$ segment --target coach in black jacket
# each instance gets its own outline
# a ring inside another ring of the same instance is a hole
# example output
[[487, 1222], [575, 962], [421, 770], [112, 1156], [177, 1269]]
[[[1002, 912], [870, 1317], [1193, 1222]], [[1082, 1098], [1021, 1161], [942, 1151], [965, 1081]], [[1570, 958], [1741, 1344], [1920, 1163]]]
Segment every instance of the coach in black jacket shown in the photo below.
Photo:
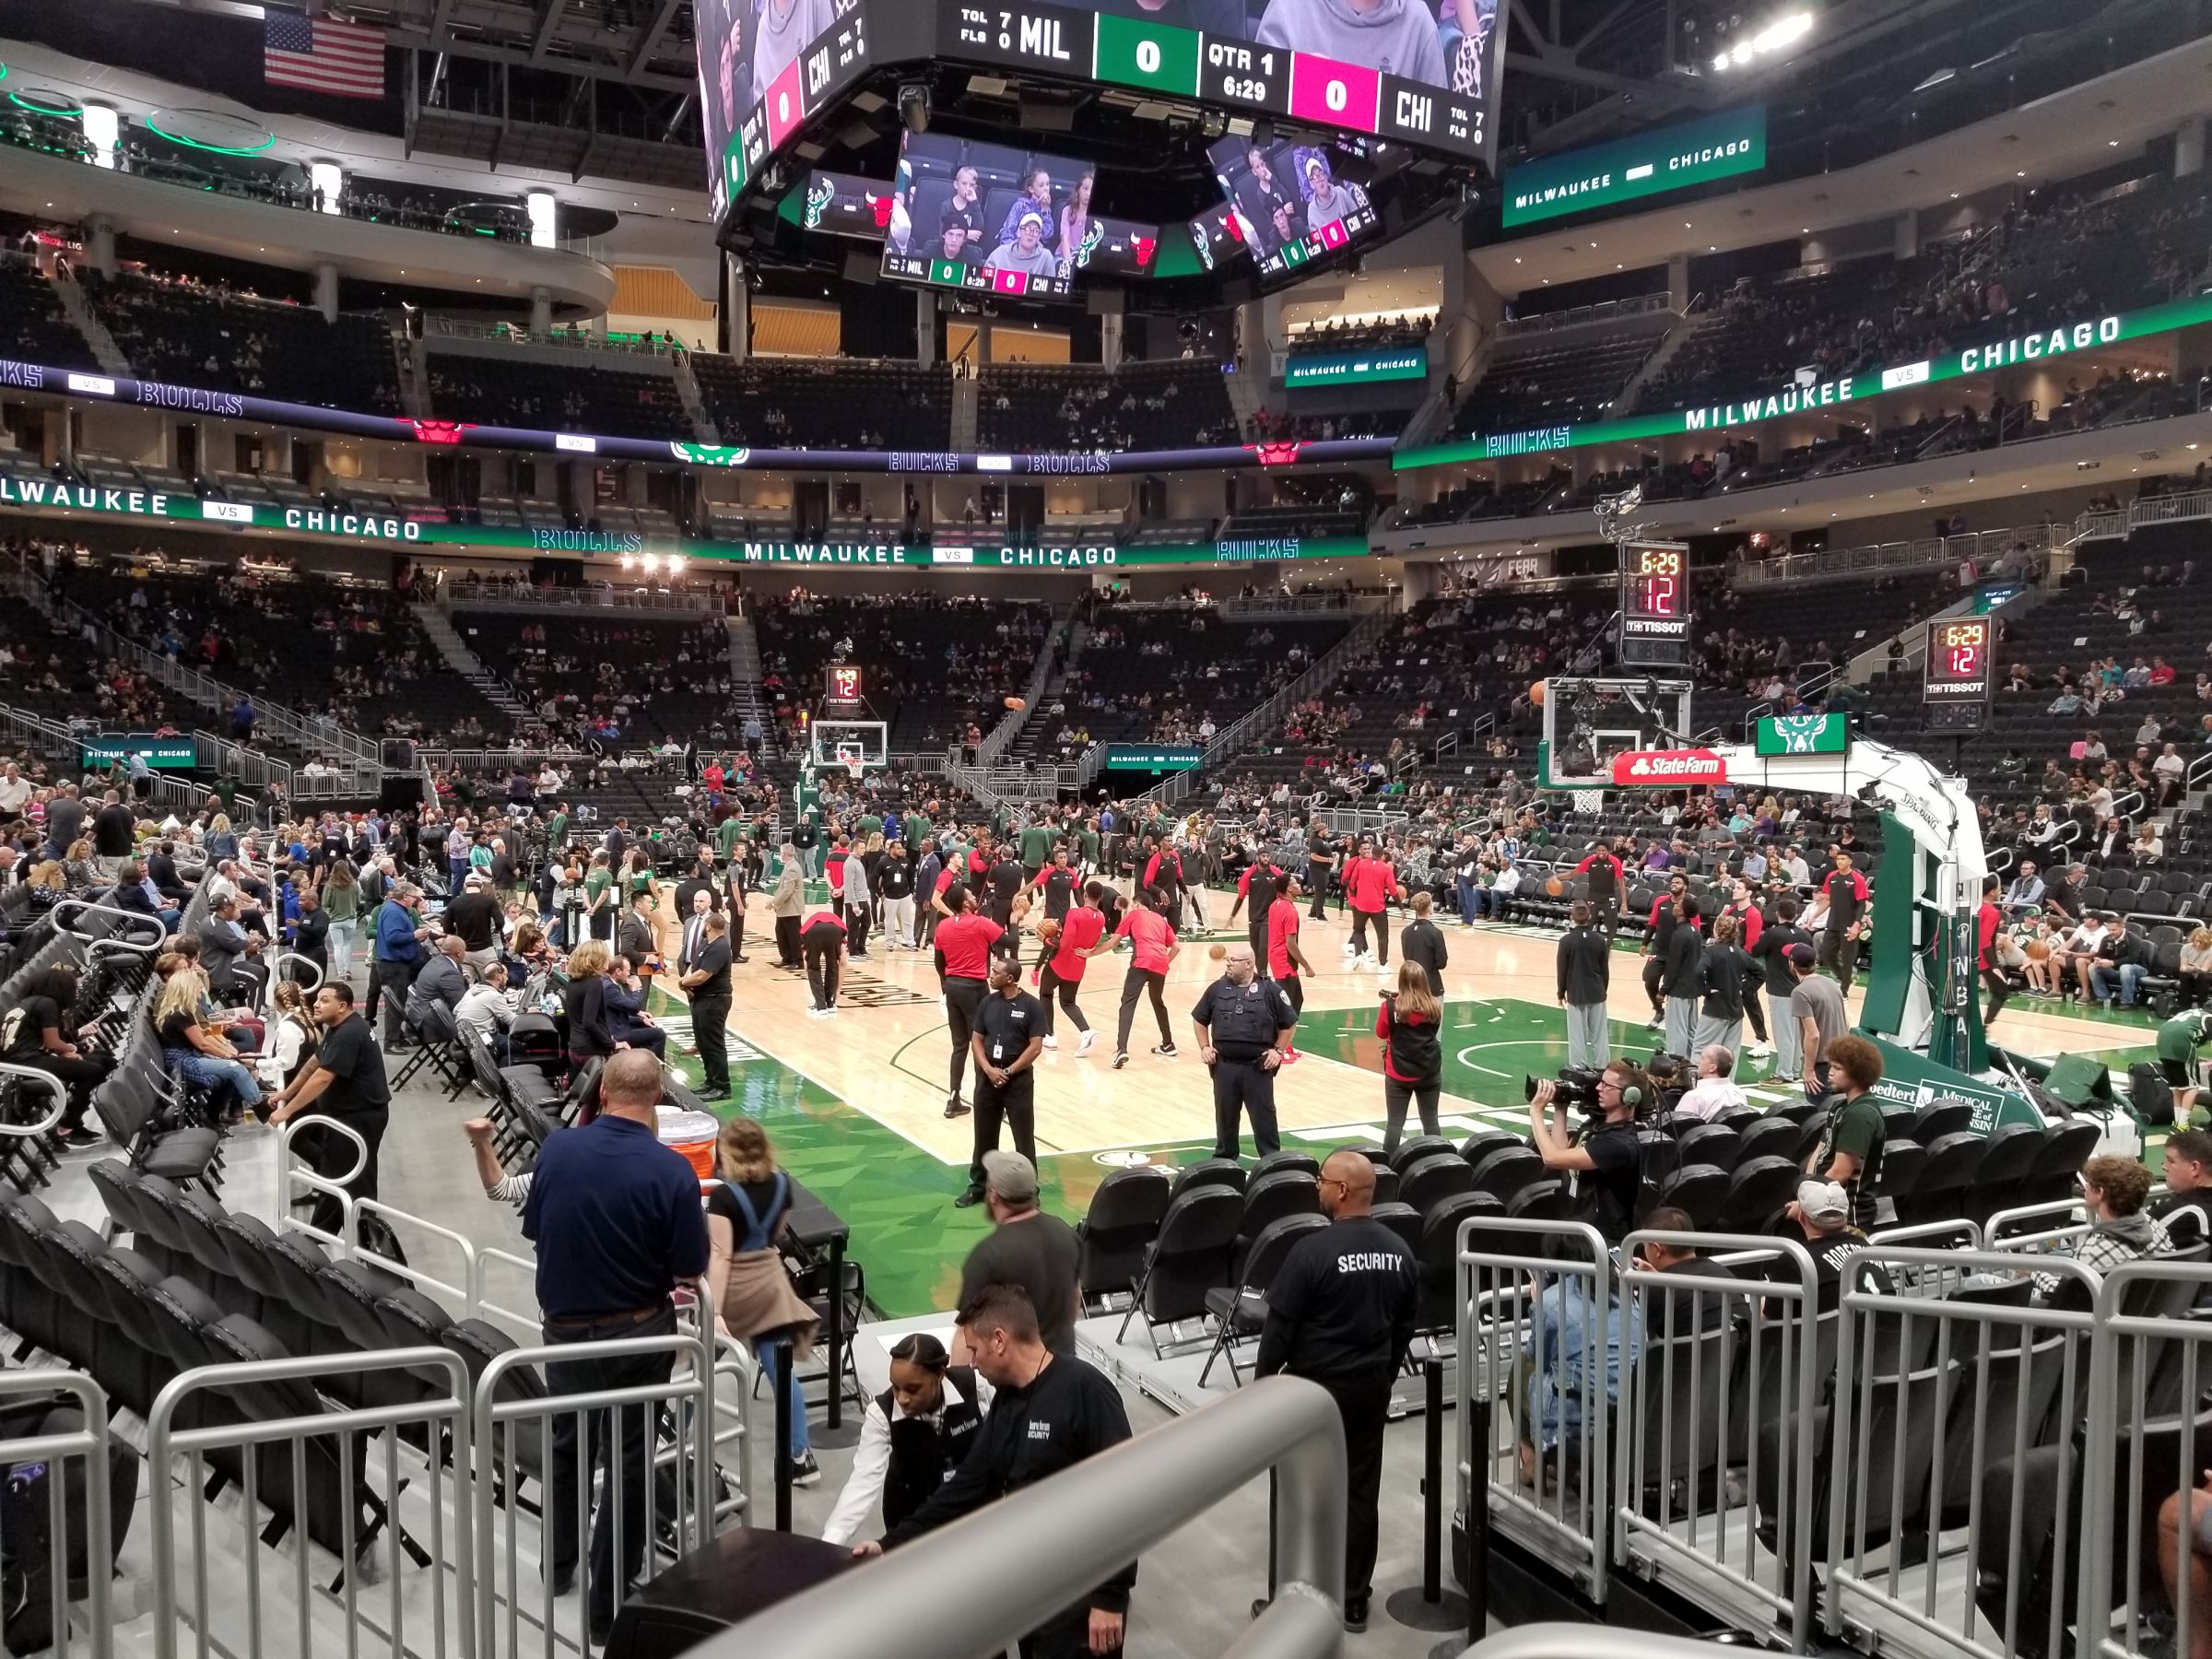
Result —
[[1570, 907], [1570, 928], [1559, 943], [1556, 960], [1557, 997], [1567, 1012], [1568, 1065], [1603, 1067], [1610, 1059], [1607, 1006], [1611, 951], [1609, 939], [1594, 925], [1594, 914], [1590, 902], [1578, 900]]
[[1434, 897], [1424, 889], [1413, 892], [1409, 903], [1415, 918], [1401, 930], [1400, 948], [1403, 959], [1418, 962], [1426, 972], [1430, 993], [1441, 998], [1444, 993], [1442, 971], [1448, 964], [1448, 948], [1443, 934], [1430, 916]]

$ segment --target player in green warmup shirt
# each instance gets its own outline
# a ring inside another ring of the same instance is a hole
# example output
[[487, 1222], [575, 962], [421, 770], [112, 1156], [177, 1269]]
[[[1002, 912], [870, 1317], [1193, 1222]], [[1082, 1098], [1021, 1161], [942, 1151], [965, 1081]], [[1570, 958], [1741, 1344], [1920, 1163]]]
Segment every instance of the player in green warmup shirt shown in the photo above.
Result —
[[548, 819], [547, 829], [547, 840], [549, 852], [557, 857], [565, 851], [570, 821], [569, 815], [564, 811], [557, 810]]
[[881, 834], [883, 830], [883, 818], [878, 815], [872, 812], [863, 816], [859, 821], [860, 848], [864, 849], [869, 840]]
[[734, 812], [717, 826], [715, 833], [715, 846], [718, 857], [726, 863], [730, 860], [735, 850], [744, 841], [744, 822], [741, 817]]
[[2157, 1030], [2156, 1058], [2173, 1093], [2175, 1124], [2194, 1127], [2193, 1110], [2199, 1088], [2194, 1061], [2196, 1051], [2212, 1040], [2212, 1009], [2197, 1008], [2186, 1009], [2163, 1022]]
[[906, 818], [904, 824], [904, 836], [910, 854], [918, 854], [923, 841], [932, 835], [934, 829], [932, 820], [925, 813], [916, 812]]
[[1087, 820], [1077, 836], [1080, 867], [1085, 874], [1096, 872], [1100, 867], [1101, 841], [1096, 818]]
[[1020, 830], [1018, 839], [1021, 862], [1026, 875], [1034, 877], [1050, 859], [1054, 835], [1050, 827], [1039, 822], [1030, 824]]

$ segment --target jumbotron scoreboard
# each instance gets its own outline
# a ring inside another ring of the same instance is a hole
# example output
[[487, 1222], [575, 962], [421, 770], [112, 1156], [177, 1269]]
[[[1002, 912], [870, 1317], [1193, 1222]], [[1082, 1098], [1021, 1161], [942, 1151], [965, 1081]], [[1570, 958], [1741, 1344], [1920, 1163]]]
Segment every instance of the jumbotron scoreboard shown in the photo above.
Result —
[[1987, 617], [1937, 618], [1927, 623], [1924, 652], [1924, 695], [1926, 728], [1932, 731], [1963, 733], [1980, 731], [1987, 725], [1993, 686], [1994, 622]]
[[1690, 661], [1691, 628], [1687, 544], [1631, 540], [1621, 547], [1618, 658], [1623, 666], [1682, 668]]

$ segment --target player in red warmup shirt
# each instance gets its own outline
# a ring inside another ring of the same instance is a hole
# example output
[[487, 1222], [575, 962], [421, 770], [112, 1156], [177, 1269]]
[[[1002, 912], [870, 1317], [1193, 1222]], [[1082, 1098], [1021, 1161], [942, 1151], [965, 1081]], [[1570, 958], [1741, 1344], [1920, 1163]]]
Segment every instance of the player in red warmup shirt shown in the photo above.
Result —
[[1148, 993], [1162, 1038], [1151, 1053], [1169, 1059], [1178, 1055], [1163, 996], [1166, 975], [1180, 947], [1175, 930], [1162, 912], [1166, 898], [1156, 890], [1147, 888], [1125, 912], [1115, 933], [1086, 953], [1095, 957], [1110, 949], [1123, 936], [1132, 940], [1133, 960], [1123, 985], [1114, 1069], [1126, 1065], [1128, 1042], [1138, 1000]]
[[[1361, 839], [1357, 854], [1346, 864], [1343, 878], [1347, 905], [1352, 914], [1352, 932], [1347, 947], [1354, 957], [1354, 966], [1387, 966], [1389, 944], [1383, 914], [1390, 897], [1405, 898], [1391, 861], [1375, 856], [1372, 840]], [[1366, 942], [1371, 925], [1375, 944], [1371, 950]]]
[[1058, 921], [1059, 933], [1052, 952], [1039, 971], [1039, 996], [1043, 1005], [1043, 1046], [1048, 1049], [1057, 1049], [1054, 1000], [1080, 1035], [1077, 1056], [1089, 1053], [1096, 1037], [1077, 1002], [1088, 958], [1105, 936], [1104, 916], [1096, 904], [1101, 884], [1094, 881], [1086, 885], [1083, 900]]
[[[1286, 873], [1279, 877], [1277, 895], [1266, 912], [1266, 963], [1268, 975], [1280, 982], [1294, 1012], [1302, 1012], [1303, 994], [1302, 977], [1314, 971], [1298, 941], [1302, 917], [1297, 902], [1300, 888], [1297, 877]], [[1283, 1064], [1293, 1064], [1299, 1057], [1293, 1042], [1283, 1053]]]
[[966, 1114], [970, 1109], [960, 1099], [975, 1015], [988, 991], [989, 959], [1006, 932], [997, 923], [979, 912], [975, 895], [963, 884], [955, 881], [945, 889], [943, 900], [950, 913], [936, 928], [935, 942], [944, 960], [945, 994], [950, 1039], [950, 1090], [944, 1114], [949, 1118]]

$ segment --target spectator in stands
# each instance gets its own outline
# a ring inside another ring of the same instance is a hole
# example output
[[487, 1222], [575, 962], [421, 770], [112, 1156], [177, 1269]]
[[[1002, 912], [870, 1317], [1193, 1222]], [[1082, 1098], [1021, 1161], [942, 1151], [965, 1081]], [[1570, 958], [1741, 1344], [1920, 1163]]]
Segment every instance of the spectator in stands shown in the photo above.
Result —
[[2169, 1135], [2162, 1149], [2162, 1166], [2167, 1194], [2153, 1206], [2155, 1215], [2167, 1229], [2169, 1239], [2178, 1250], [2212, 1239], [2212, 1135], [2199, 1129], [2182, 1128]]
[[456, 1028], [475, 1030], [499, 1065], [510, 1063], [508, 1030], [517, 1012], [514, 997], [510, 994], [507, 966], [495, 960], [483, 968], [480, 981], [467, 988], [454, 1010]]
[[464, 966], [465, 946], [458, 935], [448, 932], [437, 939], [419, 974], [411, 982], [406, 993], [405, 1022], [418, 1032], [427, 1031], [426, 1018], [432, 1004], [441, 1004], [450, 1011], [457, 1010], [468, 986]]
[[264, 1097], [257, 1080], [239, 1057], [240, 1050], [226, 1037], [206, 1028], [203, 1015], [208, 982], [195, 964], [179, 963], [163, 984], [153, 1008], [153, 1024], [169, 1070], [190, 1085], [217, 1090], [212, 1113], [220, 1120], [258, 1106]]
[[[101, 1137], [85, 1123], [93, 1089], [109, 1075], [113, 1064], [105, 1057], [85, 1054], [75, 1040], [91, 1028], [79, 1029], [72, 1015], [78, 997], [78, 979], [73, 967], [53, 966], [32, 971], [18, 988], [15, 1005], [0, 1021], [0, 1059], [54, 1077], [65, 1087], [65, 1101], [55, 1129], [65, 1145], [79, 1147], [96, 1144]], [[44, 1117], [46, 1102], [41, 1095], [31, 1108], [37, 1117]]]
[[1843, 1266], [1851, 1254], [1865, 1246], [1865, 1237], [1852, 1224], [1852, 1203], [1843, 1187], [1837, 1182], [1809, 1178], [1800, 1182], [1795, 1199], [1786, 1207], [1785, 1216], [1796, 1224], [1815, 1266], [1816, 1313], [1830, 1312], [1839, 1306]]
[[241, 921], [241, 905], [237, 896], [226, 896], [211, 906], [209, 917], [199, 933], [203, 966], [214, 992], [250, 1004], [256, 1002], [268, 975], [257, 959], [266, 940], [247, 933]]
[[119, 865], [115, 876], [114, 903], [120, 908], [159, 919], [167, 935], [175, 933], [181, 923], [182, 911], [167, 902], [166, 897], [147, 874], [146, 867], [135, 859], [126, 858]]
[[650, 1051], [657, 1057], [665, 1053], [666, 1033], [645, 1009], [645, 987], [626, 956], [611, 954], [604, 994], [609, 1023], [618, 1047], [640, 1047]]
[[2212, 991], [2212, 927], [2198, 926], [2190, 934], [2181, 949], [2178, 971], [2180, 1006], [2185, 1007], [2202, 1006]]
[[[2172, 1254], [2172, 1246], [2163, 1223], [2145, 1207], [2154, 1181], [2148, 1169], [2134, 1158], [2101, 1156], [2088, 1159], [2079, 1178], [2090, 1228], [2066, 1254], [2079, 1265], [2101, 1275], [2126, 1262]], [[2050, 1302], [2061, 1295], [2062, 1275], [2047, 1273], [2034, 1276], [2035, 1292], [2040, 1300]], [[2067, 1278], [2077, 1297], [2084, 1288]]]
[[396, 885], [377, 911], [370, 994], [372, 1004], [381, 989], [385, 998], [382, 1040], [386, 1052], [403, 1052], [412, 1045], [404, 1034], [403, 1022], [407, 991], [427, 959], [426, 944], [432, 935], [419, 916], [421, 890], [407, 882]]
[[2152, 947], [2147, 937], [2114, 920], [2116, 924], [2110, 929], [2100, 959], [2089, 970], [2089, 992], [2093, 1001], [2109, 1006], [2134, 1007], [2138, 986], [2150, 971], [2154, 959]]
[[1725, 1045], [1714, 1044], [1702, 1048], [1698, 1056], [1698, 1081], [1673, 1109], [1677, 1118], [1686, 1117], [1693, 1121], [1711, 1122], [1748, 1104], [1747, 1098], [1732, 1077], [1736, 1055]]

